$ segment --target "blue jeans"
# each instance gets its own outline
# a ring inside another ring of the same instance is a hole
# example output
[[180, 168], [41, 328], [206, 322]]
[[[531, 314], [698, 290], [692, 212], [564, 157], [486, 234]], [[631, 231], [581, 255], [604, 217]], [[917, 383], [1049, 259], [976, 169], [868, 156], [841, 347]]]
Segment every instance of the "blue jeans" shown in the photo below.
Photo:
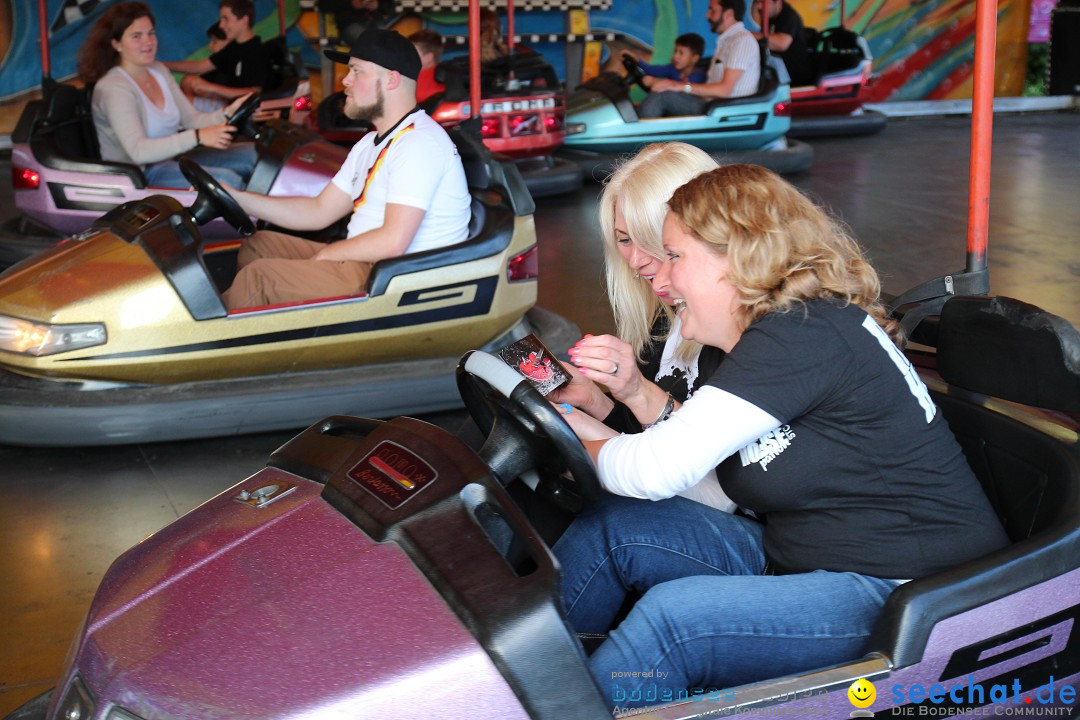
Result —
[[866, 652], [866, 642], [884, 601], [899, 581], [826, 571], [777, 576], [761, 575], [765, 562], [761, 524], [678, 497], [658, 502], [608, 496], [577, 518], [553, 549], [563, 568], [563, 602], [569, 621], [577, 632], [606, 632], [632, 589], [644, 595], [589, 660], [590, 668], [605, 698], [619, 707], [648, 705], [687, 697], [687, 688], [726, 688], [854, 659]]
[[704, 99], [691, 94], [675, 91], [665, 91], [663, 92], [650, 92], [638, 107], [638, 114], [640, 118], [654, 118], [676, 116], [698, 115], [703, 114], [706, 103]]
[[[244, 189], [252, 173], [257, 157], [254, 142], [235, 142], [224, 150], [209, 148], [200, 146], [183, 154], [192, 158], [215, 179], [238, 189]], [[188, 188], [191, 184], [181, 172], [177, 160], [172, 159], [151, 164], [144, 169], [148, 184], [155, 187], [172, 188]]]

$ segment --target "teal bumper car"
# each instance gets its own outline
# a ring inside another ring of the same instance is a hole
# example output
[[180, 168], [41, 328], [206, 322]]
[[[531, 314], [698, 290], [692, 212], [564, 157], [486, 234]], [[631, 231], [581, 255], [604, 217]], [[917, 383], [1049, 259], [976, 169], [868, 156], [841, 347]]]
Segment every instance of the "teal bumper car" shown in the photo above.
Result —
[[785, 137], [791, 125], [791, 97], [788, 76], [781, 62], [771, 57], [763, 47], [761, 80], [758, 91], [752, 95], [731, 99], [715, 100], [706, 106], [704, 114], [661, 118], [640, 118], [629, 94], [629, 83], [636, 79], [633, 61], [627, 62], [628, 77], [605, 74], [582, 86], [569, 98], [566, 116], [566, 138], [557, 155], [580, 163], [588, 176], [602, 181], [621, 157], [630, 156], [649, 143], [672, 141], [686, 142], [709, 152], [721, 163], [752, 163], [784, 174], [803, 172], [812, 165], [813, 151], [809, 144]]

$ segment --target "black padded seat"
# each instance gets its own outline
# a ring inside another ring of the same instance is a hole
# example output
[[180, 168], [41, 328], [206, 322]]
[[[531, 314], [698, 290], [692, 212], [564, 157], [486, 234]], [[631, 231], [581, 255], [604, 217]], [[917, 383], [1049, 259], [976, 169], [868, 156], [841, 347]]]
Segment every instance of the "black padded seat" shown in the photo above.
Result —
[[1008, 405], [991, 400], [990, 395], [1014, 403], [1037, 403], [1042, 409], [1076, 415], [1080, 372], [1080, 333], [1067, 322], [1036, 307], [1005, 297], [954, 297], [944, 304], [938, 329], [937, 364], [946, 386], [932, 393], [1014, 545], [952, 569], [901, 585], [890, 595], [871, 640], [870, 649], [888, 656], [898, 668], [919, 663], [930, 632], [937, 622], [1033, 586], [1075, 569], [1080, 552], [1080, 453], [1074, 433], [1058, 438], [1009, 411]]
[[271, 77], [268, 86], [262, 90], [261, 96], [263, 100], [277, 99], [290, 97], [296, 92], [300, 79], [306, 70], [298, 58], [288, 49], [285, 36], [277, 36], [264, 42], [263, 44], [269, 56], [272, 67]]
[[842, 27], [833, 27], [818, 32], [808, 33], [807, 40], [813, 68], [814, 84], [818, 84], [823, 76], [839, 72], [856, 69], [864, 58], [864, 52], [859, 43], [859, 34]]
[[145, 188], [147, 184], [141, 168], [133, 164], [102, 161], [91, 110], [92, 84], [82, 88], [50, 81], [44, 84], [42, 112], [31, 133], [30, 145], [35, 158], [47, 167], [64, 171], [124, 175], [130, 178], [135, 188]]

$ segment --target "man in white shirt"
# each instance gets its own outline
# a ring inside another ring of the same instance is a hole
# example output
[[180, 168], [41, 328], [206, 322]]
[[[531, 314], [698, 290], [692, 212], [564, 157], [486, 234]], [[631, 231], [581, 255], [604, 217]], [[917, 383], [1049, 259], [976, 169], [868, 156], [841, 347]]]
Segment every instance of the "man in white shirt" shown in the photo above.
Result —
[[277, 232], [260, 231], [245, 242], [238, 256], [239, 271], [231, 287], [222, 295], [227, 307], [231, 309], [358, 294], [364, 291], [372, 264], [379, 260], [455, 244], [467, 238], [471, 201], [460, 157], [448, 133], [416, 105], [416, 81], [422, 64], [413, 44], [397, 32], [369, 27], [346, 53], [325, 51], [327, 57], [350, 67], [344, 79], [347, 116], [370, 121], [375, 129], [356, 144], [333, 180], [315, 197], [279, 197], [236, 191], [232, 193], [246, 212], [280, 226], [301, 230], [319, 230], [351, 212], [346, 238], [328, 244], [311, 241]]
[[719, 33], [706, 83], [693, 83], [662, 79], [654, 80], [649, 94], [638, 108], [639, 117], [648, 118], [702, 114], [707, 103], [714, 99], [742, 97], [757, 92], [760, 78], [760, 52], [758, 44], [752, 33], [745, 28], [740, 18], [745, 14], [745, 0], [710, 0], [706, 16], [713, 32]]

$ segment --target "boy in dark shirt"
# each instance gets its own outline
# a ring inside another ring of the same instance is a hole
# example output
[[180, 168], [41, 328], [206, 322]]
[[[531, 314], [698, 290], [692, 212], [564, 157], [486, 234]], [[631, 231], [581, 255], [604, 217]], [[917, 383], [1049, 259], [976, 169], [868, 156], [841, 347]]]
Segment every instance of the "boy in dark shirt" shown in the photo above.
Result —
[[651, 85], [651, 78], [665, 78], [681, 82], [706, 82], [706, 69], [696, 67], [704, 53], [705, 41], [701, 36], [695, 33], [686, 33], [676, 38], [671, 62], [665, 65], [651, 65], [642, 61], [627, 50], [620, 51], [622, 55], [629, 55], [635, 58], [642, 69], [648, 77], [644, 81], [646, 85]]
[[269, 52], [252, 30], [255, 19], [255, 10], [252, 0], [221, 0], [219, 5], [220, 13], [218, 24], [228, 42], [208, 58], [200, 60], [174, 61], [165, 63], [170, 70], [187, 74], [180, 85], [186, 92], [197, 98], [204, 98], [221, 105], [230, 100], [252, 92], [271, 89], [274, 83], [272, 60]]

